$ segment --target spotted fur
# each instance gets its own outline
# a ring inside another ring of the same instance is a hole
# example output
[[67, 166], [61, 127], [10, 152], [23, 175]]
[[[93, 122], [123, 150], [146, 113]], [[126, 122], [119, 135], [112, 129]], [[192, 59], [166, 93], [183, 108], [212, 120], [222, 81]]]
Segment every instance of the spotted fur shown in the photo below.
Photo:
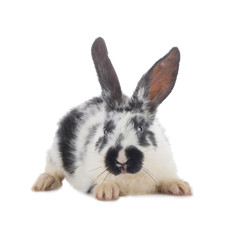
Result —
[[[178, 70], [180, 55], [178, 49], [174, 48], [164, 57], [155, 63], [151, 69], [141, 78], [131, 98], [124, 95], [121, 90], [117, 75], [109, 58], [105, 42], [102, 38], [97, 38], [93, 44], [92, 49], [92, 56], [102, 90], [101, 96], [93, 98], [70, 111], [61, 121], [52, 146], [48, 153], [46, 169], [46, 178], [40, 177], [34, 186], [33, 190], [47, 190], [44, 186], [48, 186], [49, 190], [61, 186], [61, 182], [64, 177], [78, 190], [94, 195], [101, 200], [114, 200], [120, 195], [153, 193], [159, 191], [166, 193], [172, 192], [177, 193], [190, 193], [189, 187], [178, 178], [175, 164], [173, 160], [169, 144], [163, 130], [156, 117], [157, 106], [168, 96], [174, 86]], [[50, 178], [55, 181], [48, 181], [47, 185], [43, 182]], [[51, 186], [56, 180], [60, 184]], [[173, 187], [180, 188], [184, 186], [178, 191]], [[169, 191], [173, 188], [177, 191]]]

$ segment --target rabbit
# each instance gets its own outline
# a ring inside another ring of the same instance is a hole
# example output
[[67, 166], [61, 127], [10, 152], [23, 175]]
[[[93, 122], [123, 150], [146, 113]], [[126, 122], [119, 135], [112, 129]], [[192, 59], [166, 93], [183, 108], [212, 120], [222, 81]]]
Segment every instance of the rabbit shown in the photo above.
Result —
[[35, 191], [46, 191], [60, 188], [64, 177], [76, 189], [89, 194], [100, 200], [117, 200], [119, 196], [151, 194], [160, 193], [174, 195], [192, 195], [191, 186], [179, 178], [168, 140], [156, 116], [158, 106], [165, 100], [174, 87], [179, 68], [180, 54], [178, 48], [174, 47], [162, 58], [155, 63], [141, 78], [131, 98], [127, 97], [122, 93], [118, 77], [108, 56], [105, 41], [99, 37], [94, 41], [91, 50], [93, 60], [102, 92], [100, 97], [95, 97], [68, 112], [60, 121], [52, 146], [47, 154], [45, 172], [39, 176], [32, 188]]

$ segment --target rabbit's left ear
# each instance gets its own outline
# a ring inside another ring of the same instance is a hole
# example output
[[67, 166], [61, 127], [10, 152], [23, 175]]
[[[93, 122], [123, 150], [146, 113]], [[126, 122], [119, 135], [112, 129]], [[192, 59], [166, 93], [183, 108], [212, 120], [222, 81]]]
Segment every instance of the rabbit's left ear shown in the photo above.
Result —
[[104, 100], [108, 105], [110, 108], [114, 108], [122, 103], [122, 93], [119, 81], [117, 75], [113, 66], [110, 59], [109, 60], [107, 48], [105, 42], [102, 38], [98, 37], [94, 42], [91, 49], [93, 61], [98, 75], [98, 79], [100, 83], [102, 90], [102, 95]]
[[150, 111], [155, 111], [159, 104], [169, 95], [173, 88], [175, 83], [178, 71], [180, 58], [180, 53], [177, 47], [171, 49], [169, 53], [155, 63], [149, 71], [141, 78], [133, 95], [133, 99], [138, 102], [143, 101], [144, 104], [147, 100]]

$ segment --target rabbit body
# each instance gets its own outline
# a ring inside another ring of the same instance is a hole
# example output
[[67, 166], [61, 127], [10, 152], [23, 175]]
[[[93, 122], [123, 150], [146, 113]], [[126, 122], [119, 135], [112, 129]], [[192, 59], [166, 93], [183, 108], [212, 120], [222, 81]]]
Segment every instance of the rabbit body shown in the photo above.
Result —
[[[118, 125], [113, 136], [108, 136], [116, 139], [111, 139], [110, 145], [106, 144], [105, 148], [99, 153], [96, 149], [96, 142], [102, 137], [107, 115], [105, 109], [104, 102], [94, 104], [90, 101], [71, 111], [62, 121], [60, 128], [64, 128], [63, 124], [69, 124], [69, 118], [71, 115], [76, 124], [74, 136], [72, 139], [68, 139], [70, 147], [72, 164], [65, 162], [65, 169], [59, 146], [60, 142], [59, 131], [56, 135], [52, 148], [48, 152], [47, 164], [46, 171], [54, 175], [62, 175], [76, 188], [84, 192], [88, 192], [91, 187], [95, 184], [100, 183], [109, 179], [119, 184], [120, 192], [125, 195], [130, 194], [140, 194], [156, 192], [156, 182], [161, 179], [170, 178], [177, 178], [175, 164], [172, 157], [168, 140], [164, 134], [163, 130], [156, 119], [149, 129], [156, 134], [155, 135], [157, 146], [139, 147], [144, 153], [145, 157], [143, 166], [146, 172], [143, 170], [136, 174], [110, 175], [106, 172], [99, 176], [105, 169], [104, 162], [104, 156], [107, 150], [111, 147], [111, 142], [116, 143], [120, 134], [127, 135], [121, 140], [122, 147], [127, 146], [134, 141], [137, 145], [137, 139], [131, 140], [129, 134], [133, 139], [135, 133], [131, 123], [131, 119], [139, 114], [116, 113], [113, 117]], [[81, 119], [76, 118], [80, 113]], [[101, 101], [99, 97], [99, 102]]]
[[102, 89], [102, 96], [94, 98], [73, 109], [61, 120], [51, 148], [48, 152], [45, 173], [39, 177], [33, 187], [35, 191], [58, 189], [65, 177], [73, 187], [83, 192], [93, 194], [100, 200], [115, 200], [120, 195], [146, 194], [159, 192], [177, 195], [191, 195], [191, 189], [187, 183], [179, 179], [168, 140], [165, 135], [163, 130], [156, 117], [157, 106], [166, 98], [173, 88], [177, 75], [179, 59], [179, 51], [175, 48], [170, 51], [168, 55], [158, 61], [140, 80], [131, 99], [122, 94], [119, 82], [108, 55], [104, 40], [99, 38], [93, 43], [92, 52], [94, 62]]

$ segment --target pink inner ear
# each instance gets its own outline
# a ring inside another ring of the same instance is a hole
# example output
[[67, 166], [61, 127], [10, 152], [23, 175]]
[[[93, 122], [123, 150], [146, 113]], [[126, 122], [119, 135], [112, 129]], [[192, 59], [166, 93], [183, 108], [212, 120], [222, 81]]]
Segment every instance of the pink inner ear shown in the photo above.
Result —
[[155, 96], [156, 97], [161, 101], [163, 101], [168, 95], [171, 91], [175, 83], [176, 78], [178, 70], [178, 66], [180, 58], [179, 51], [175, 48], [170, 51], [170, 53], [161, 60], [153, 67], [151, 75], [151, 84], [149, 92], [149, 97], [150, 101], [154, 100]]

